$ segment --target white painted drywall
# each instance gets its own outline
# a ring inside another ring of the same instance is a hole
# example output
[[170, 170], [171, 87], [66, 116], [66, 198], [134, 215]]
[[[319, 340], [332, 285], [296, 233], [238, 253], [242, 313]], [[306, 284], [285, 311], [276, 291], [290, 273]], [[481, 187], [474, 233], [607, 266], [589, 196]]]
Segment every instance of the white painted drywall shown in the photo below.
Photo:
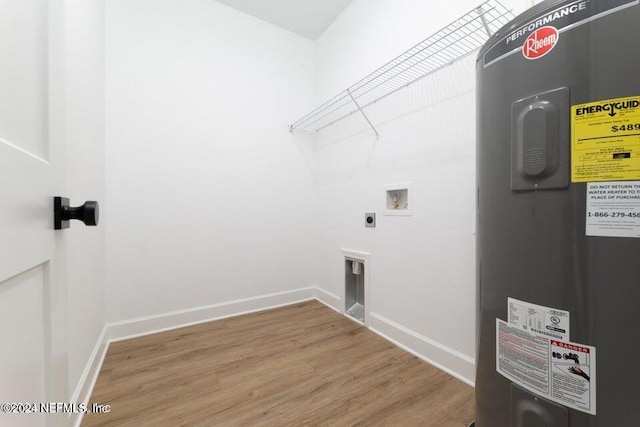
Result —
[[[341, 248], [371, 252], [369, 308], [372, 321], [380, 331], [470, 382], [473, 378], [475, 307], [474, 205], [475, 201], [475, 74], [473, 54], [367, 110], [381, 137], [377, 141], [361, 116], [355, 115], [313, 136], [287, 133], [287, 124], [477, 5], [477, 1], [466, 0], [441, 7], [419, 0], [355, 0], [315, 43], [210, 0], [111, 0], [106, 3], [106, 136], [107, 320], [113, 322], [235, 301], [317, 285], [332, 299], [343, 294], [344, 275]], [[383, 216], [386, 186], [406, 182], [412, 183], [412, 216]], [[378, 212], [378, 227], [364, 228], [364, 212]], [[517, 14], [526, 7], [525, 0], [504, 1]]]
[[[369, 108], [367, 113], [381, 135], [378, 141], [362, 117], [357, 114], [319, 132], [316, 142], [302, 142], [313, 147], [308, 156], [318, 187], [323, 210], [322, 256], [325, 274], [321, 282], [321, 288], [336, 295], [343, 295], [344, 265], [340, 248], [371, 252], [369, 312], [382, 324], [398, 332], [398, 337], [425, 337], [426, 357], [473, 383], [473, 361], [475, 354], [475, 240], [474, 234], [475, 168], [475, 57], [472, 55]], [[477, 5], [478, 1], [449, 2], [446, 8], [419, 0], [355, 0], [317, 41], [318, 61], [318, 103], [326, 100]], [[412, 182], [413, 216], [384, 216], [386, 184]], [[364, 227], [364, 212], [377, 212], [377, 228]], [[504, 4], [521, 13], [526, 2], [513, 0]]]
[[[73, 206], [78, 206], [88, 200], [96, 200], [104, 207], [105, 185], [104, 104], [105, 100], [104, 25], [104, 0], [67, 0], [65, 5], [66, 25], [65, 47], [66, 155], [66, 190]], [[96, 227], [87, 227], [74, 220], [70, 228], [61, 232], [65, 238], [67, 258], [68, 338], [69, 382], [72, 394], [78, 382], [105, 323], [105, 226], [103, 221]]]
[[107, 281], [108, 321], [116, 321], [209, 305], [315, 285], [320, 273], [316, 264], [319, 236], [313, 178], [296, 138], [288, 132], [287, 124], [302, 112], [312, 108], [315, 100], [315, 49], [311, 41], [210, 0], [110, 0], [106, 2], [106, 69], [107, 189], [104, 218], [107, 228]]

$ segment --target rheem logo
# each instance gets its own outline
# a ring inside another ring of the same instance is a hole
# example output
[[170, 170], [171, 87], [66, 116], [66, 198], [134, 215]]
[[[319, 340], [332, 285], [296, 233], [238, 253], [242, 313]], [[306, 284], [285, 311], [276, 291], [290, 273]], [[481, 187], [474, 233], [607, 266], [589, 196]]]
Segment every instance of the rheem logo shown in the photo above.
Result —
[[559, 36], [558, 30], [554, 27], [550, 26], [546, 26], [538, 29], [528, 36], [523, 45], [522, 52], [525, 58], [530, 59], [536, 59], [545, 55], [553, 49], [557, 43]]

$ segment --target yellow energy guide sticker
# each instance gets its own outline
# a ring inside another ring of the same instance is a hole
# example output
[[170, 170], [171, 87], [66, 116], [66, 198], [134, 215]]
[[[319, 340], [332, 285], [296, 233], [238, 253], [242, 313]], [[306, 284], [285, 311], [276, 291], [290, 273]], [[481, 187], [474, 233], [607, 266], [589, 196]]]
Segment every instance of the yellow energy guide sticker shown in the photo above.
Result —
[[572, 171], [572, 182], [584, 182], [634, 180], [640, 180], [640, 96], [604, 100], [572, 106], [571, 117], [572, 151], [571, 155]]

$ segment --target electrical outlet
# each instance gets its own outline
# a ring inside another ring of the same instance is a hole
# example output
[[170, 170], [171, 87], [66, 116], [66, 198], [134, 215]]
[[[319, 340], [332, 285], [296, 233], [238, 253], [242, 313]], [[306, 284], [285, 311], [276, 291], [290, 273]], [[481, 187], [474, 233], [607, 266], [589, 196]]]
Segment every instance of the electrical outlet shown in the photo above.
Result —
[[374, 228], [376, 227], [376, 214], [374, 213], [365, 213], [365, 227], [369, 227]]

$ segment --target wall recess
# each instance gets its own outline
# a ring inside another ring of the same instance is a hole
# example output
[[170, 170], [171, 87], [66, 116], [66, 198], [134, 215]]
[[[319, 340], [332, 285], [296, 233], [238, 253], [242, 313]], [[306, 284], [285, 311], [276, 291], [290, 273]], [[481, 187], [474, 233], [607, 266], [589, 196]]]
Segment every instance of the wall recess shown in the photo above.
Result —
[[346, 249], [341, 249], [344, 258], [345, 272], [345, 281], [344, 292], [341, 297], [344, 305], [341, 311], [351, 319], [363, 324], [367, 325], [369, 317], [370, 287], [371, 280], [370, 275], [370, 253]]
[[412, 216], [412, 199], [411, 183], [402, 183], [385, 186], [385, 206], [384, 215]]

